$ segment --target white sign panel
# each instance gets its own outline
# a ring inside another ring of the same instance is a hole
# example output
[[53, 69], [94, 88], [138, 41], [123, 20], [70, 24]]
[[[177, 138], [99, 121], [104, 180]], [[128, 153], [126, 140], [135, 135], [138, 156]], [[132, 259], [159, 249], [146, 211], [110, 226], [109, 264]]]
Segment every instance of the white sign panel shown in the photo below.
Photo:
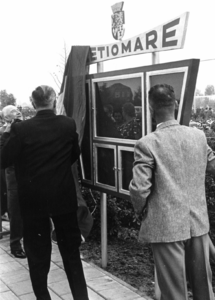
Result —
[[146, 32], [127, 40], [112, 44], [93, 46], [90, 47], [91, 51], [89, 61], [88, 63], [91, 64], [100, 62], [111, 59], [133, 55], [163, 51], [178, 49], [183, 48], [185, 39], [189, 13], [189, 11], [178, 17], [147, 32]]

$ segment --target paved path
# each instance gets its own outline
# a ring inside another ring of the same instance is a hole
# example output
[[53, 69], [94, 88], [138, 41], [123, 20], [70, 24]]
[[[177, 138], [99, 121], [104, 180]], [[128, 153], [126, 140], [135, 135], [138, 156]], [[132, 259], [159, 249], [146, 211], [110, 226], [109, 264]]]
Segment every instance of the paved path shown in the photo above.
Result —
[[[34, 296], [30, 280], [28, 268], [27, 259], [17, 259], [10, 256], [9, 241], [9, 235], [5, 235], [0, 241], [0, 300], [36, 300], [35, 296]], [[88, 288], [89, 300], [149, 300], [152, 298], [146, 297], [141, 297], [134, 288], [113, 276], [107, 272], [97, 267], [82, 260], [86, 280]], [[52, 253], [51, 269], [49, 273], [48, 284], [49, 289], [52, 300], [73, 300], [63, 267], [61, 256], [60, 256], [57, 245], [53, 244]], [[3, 227], [6, 228], [9, 226], [8, 222], [3, 222]]]

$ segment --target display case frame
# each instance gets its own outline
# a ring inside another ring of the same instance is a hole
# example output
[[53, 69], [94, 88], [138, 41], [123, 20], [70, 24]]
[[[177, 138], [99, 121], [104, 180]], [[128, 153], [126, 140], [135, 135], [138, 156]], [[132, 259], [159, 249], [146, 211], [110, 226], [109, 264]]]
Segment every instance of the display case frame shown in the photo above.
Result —
[[[166, 75], [176, 77], [177, 79], [177, 74], [180, 74], [180, 83], [181, 81], [179, 105], [177, 120], [183, 125], [189, 126], [189, 124], [198, 71], [199, 63], [199, 59], [190, 59], [186, 60], [165, 63], [139, 67], [135, 68], [105, 72], [87, 75], [86, 79], [90, 82], [89, 85], [90, 89], [89, 96], [89, 123], [85, 125], [90, 127], [90, 144], [88, 148], [90, 152], [91, 158], [90, 162], [92, 167], [92, 180], [87, 180], [85, 174], [82, 174], [82, 184], [87, 187], [116, 196], [129, 199], [129, 191], [123, 188], [123, 177], [122, 170], [120, 170], [122, 161], [122, 151], [128, 150], [130, 153], [134, 151], [134, 147], [136, 140], [98, 136], [96, 129], [96, 84], [108, 80], [114, 82], [114, 80], [120, 80], [138, 77], [141, 78], [140, 83], [141, 81], [142, 127], [142, 136], [149, 134], [152, 130], [148, 101], [148, 92], [151, 86], [150, 83], [155, 81], [156, 76], [164, 76], [164, 80]], [[114, 165], [115, 171], [114, 186], [110, 186], [106, 184], [99, 182], [97, 172], [100, 162], [96, 157], [97, 155], [96, 151], [99, 147], [107, 149], [113, 149], [115, 162]], [[84, 160], [81, 163], [81, 169], [84, 170]], [[128, 176], [131, 177], [131, 172], [127, 172]], [[163, 84], [167, 82], [159, 82]], [[167, 83], [171, 85], [171, 81]], [[176, 88], [176, 94], [178, 93]]]
[[[97, 134], [96, 113], [97, 109], [96, 104], [96, 83], [104, 82], [108, 82], [120, 80], [121, 81], [125, 79], [136, 78], [140, 78], [141, 90], [141, 98], [142, 108], [141, 112], [143, 117], [145, 116], [145, 111], [144, 92], [145, 94], [144, 87], [144, 74], [142, 73], [133, 73], [129, 74], [125, 74], [113, 76], [109, 76], [105, 77], [92, 79], [92, 105], [93, 117], [92, 115], [93, 121], [93, 140], [98, 141], [105, 142], [116, 142], [116, 138], [112, 137], [106, 137], [98, 136]], [[129, 144], [134, 145], [136, 141], [137, 140], [131, 139], [129, 139], [117, 138], [117, 142], [119, 142], [125, 144]], [[142, 135], [145, 135], [145, 120], [144, 120], [141, 125], [142, 125]]]

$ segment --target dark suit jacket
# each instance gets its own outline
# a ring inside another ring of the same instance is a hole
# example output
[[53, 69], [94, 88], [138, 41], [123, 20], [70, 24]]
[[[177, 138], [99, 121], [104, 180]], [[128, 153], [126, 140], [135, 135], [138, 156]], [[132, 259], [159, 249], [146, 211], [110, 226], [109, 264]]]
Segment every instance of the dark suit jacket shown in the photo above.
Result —
[[18, 123], [12, 124], [10, 135], [4, 132], [4, 138], [8, 136], [8, 140], [4, 143], [1, 153], [1, 161], [3, 169], [14, 164], [16, 174], [21, 210], [25, 216], [48, 216], [68, 213], [77, 209], [77, 204], [76, 191], [71, 169], [71, 165], [78, 159], [80, 152], [78, 141], [78, 136], [75, 123], [73, 119], [63, 116], [56, 116], [52, 110], [43, 110], [38, 112], [36, 116], [31, 119]]

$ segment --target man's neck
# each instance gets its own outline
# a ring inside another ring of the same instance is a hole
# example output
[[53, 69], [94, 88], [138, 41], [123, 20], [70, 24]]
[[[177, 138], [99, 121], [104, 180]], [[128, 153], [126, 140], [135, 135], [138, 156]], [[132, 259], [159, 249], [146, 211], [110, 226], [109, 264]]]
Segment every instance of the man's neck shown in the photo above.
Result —
[[175, 120], [175, 117], [173, 116], [158, 116], [156, 119], [156, 123], [158, 124], [173, 120]]
[[53, 106], [52, 108], [50, 107], [38, 107], [40, 108], [36, 108], [37, 113], [38, 112], [44, 110], [50, 110], [54, 111]]

